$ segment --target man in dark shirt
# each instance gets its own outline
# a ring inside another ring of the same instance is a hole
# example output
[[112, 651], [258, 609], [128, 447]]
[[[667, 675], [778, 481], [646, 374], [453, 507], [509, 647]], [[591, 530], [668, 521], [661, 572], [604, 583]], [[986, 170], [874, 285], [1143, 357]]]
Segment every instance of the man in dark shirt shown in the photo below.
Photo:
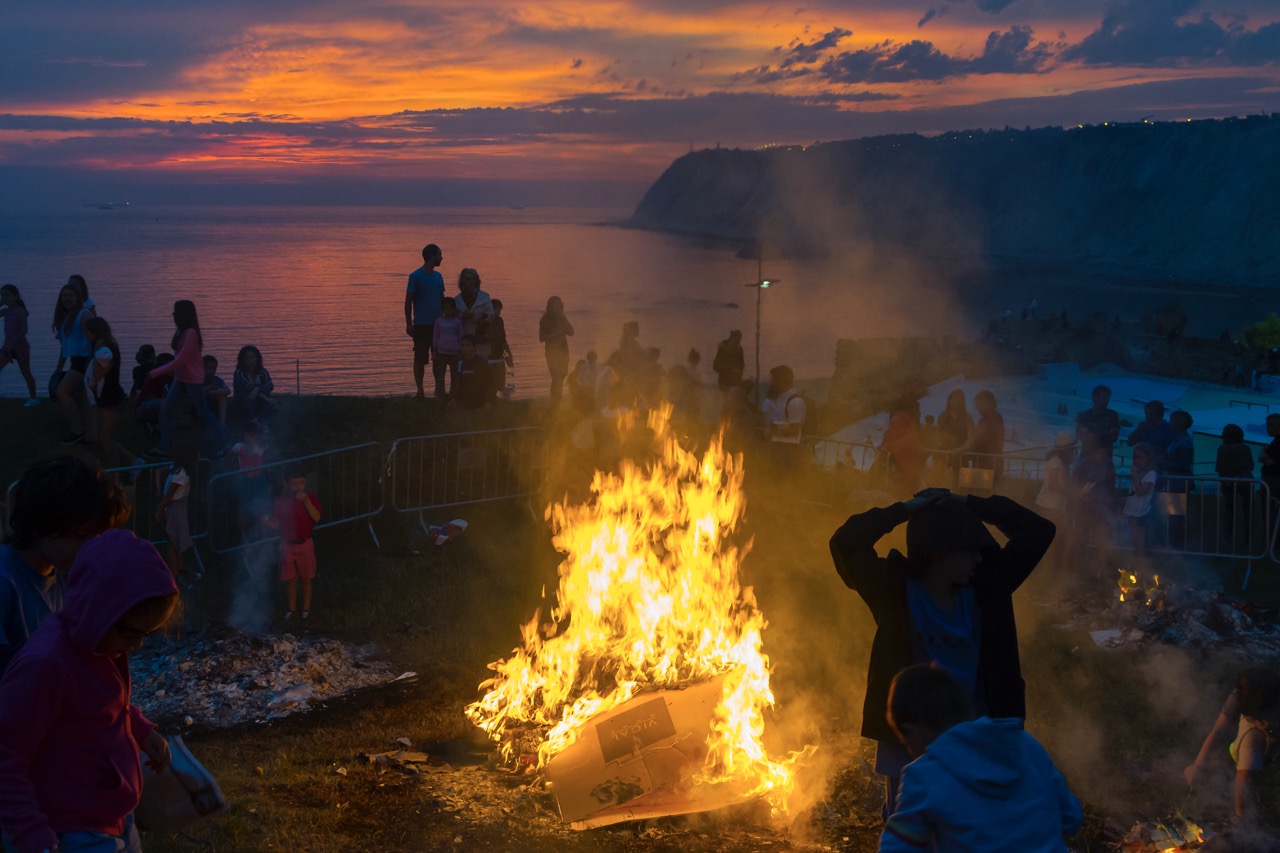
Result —
[[1142, 442], [1150, 443], [1156, 450], [1158, 457], [1155, 461], [1158, 469], [1164, 471], [1168, 450], [1175, 437], [1172, 429], [1164, 417], [1165, 408], [1161, 401], [1151, 400], [1144, 405], [1145, 420], [1134, 427], [1126, 441], [1130, 447]]
[[1078, 438], [1081, 450], [1081, 457], [1086, 455], [1095, 447], [1104, 445], [1109, 454], [1118, 438], [1120, 425], [1118, 414], [1109, 408], [1111, 389], [1104, 385], [1099, 385], [1092, 390], [1092, 407], [1078, 413], [1076, 421]]
[[1267, 434], [1272, 437], [1272, 441], [1259, 455], [1261, 478], [1269, 490], [1271, 499], [1275, 500], [1280, 499], [1280, 413], [1268, 414], [1265, 422]]

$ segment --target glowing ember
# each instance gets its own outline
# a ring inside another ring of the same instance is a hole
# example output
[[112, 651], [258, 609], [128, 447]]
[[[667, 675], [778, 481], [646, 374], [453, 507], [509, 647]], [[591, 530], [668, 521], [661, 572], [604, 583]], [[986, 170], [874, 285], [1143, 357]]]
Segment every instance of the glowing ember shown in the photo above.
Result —
[[[588, 725], [639, 695], [716, 680], [705, 744], [683, 752], [697, 762], [681, 784], [699, 789], [698, 800], [723, 805], [730, 790], [734, 801], [763, 795], [779, 813], [794, 785], [794, 764], [813, 748], [778, 760], [769, 756], [763, 744], [764, 709], [773, 704], [767, 655], [762, 652], [762, 632], [766, 624], [750, 587], [739, 586], [739, 566], [750, 544], [740, 548], [732, 539], [744, 512], [741, 458], [727, 454], [717, 438], [701, 458], [679, 447], [663, 410], [648, 418], [660, 455], [645, 468], [624, 461], [618, 474], [596, 472], [590, 500], [582, 506], [554, 505], [548, 511], [556, 547], [563, 555], [557, 599], [548, 624], [541, 624], [538, 613], [522, 629], [523, 641], [510, 658], [489, 664], [495, 675], [480, 686], [488, 692], [466, 710], [467, 716], [499, 743], [508, 762], [520, 759], [512, 735], [533, 728], [542, 736], [536, 752], [539, 770], [592, 729]], [[633, 759], [649, 741], [638, 739], [624, 743], [626, 756]], [[605, 753], [603, 764], [624, 761]], [[665, 813], [700, 810], [684, 806]]]
[[1119, 602], [1142, 600], [1147, 607], [1155, 607], [1162, 610], [1164, 606], [1164, 593], [1160, 588], [1159, 575], [1153, 575], [1151, 588], [1143, 589], [1140, 585], [1140, 578], [1137, 574], [1127, 569], [1122, 568], [1118, 570], [1119, 576], [1117, 583], [1119, 590]]

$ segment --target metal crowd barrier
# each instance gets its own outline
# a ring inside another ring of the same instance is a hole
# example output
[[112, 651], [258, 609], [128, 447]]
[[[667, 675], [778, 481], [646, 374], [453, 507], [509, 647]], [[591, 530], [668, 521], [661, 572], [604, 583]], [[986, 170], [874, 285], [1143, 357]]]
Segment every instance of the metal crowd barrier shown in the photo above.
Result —
[[[157, 520], [155, 514], [165, 493], [165, 482], [172, 465], [171, 461], [158, 461], [129, 466], [105, 469], [116, 476], [126, 494], [131, 511], [129, 519], [122, 527], [160, 548], [168, 543], [164, 519]], [[209, 529], [205, 522], [208, 493], [205, 486], [209, 481], [213, 465], [209, 458], [200, 458], [197, 462], [197, 469], [192, 477], [188, 497], [188, 523], [193, 544], [209, 537]], [[197, 546], [191, 549], [202, 572], [205, 568]]]
[[[207, 517], [211, 548], [216, 553], [228, 553], [279, 538], [277, 532], [260, 521], [270, 514], [272, 501], [282, 493], [285, 473], [295, 467], [307, 472], [309, 489], [316, 494], [321, 510], [321, 521], [315, 525], [317, 530], [361, 520], [369, 520], [384, 511], [385, 492], [382, 474], [386, 459], [381, 442], [369, 442], [323, 452], [273, 462], [259, 466], [215, 474], [208, 482]], [[376, 547], [381, 547], [370, 520], [367, 527]]]
[[[1192, 475], [1165, 478], [1154, 495], [1150, 512], [1142, 522], [1146, 535], [1146, 549], [1153, 552], [1252, 561], [1265, 559], [1275, 550], [1273, 518], [1275, 510], [1269, 488], [1261, 480]], [[1123, 513], [1123, 503], [1129, 489], [1129, 478], [1123, 475], [1116, 478], [1119, 485], [1115, 505], [1116, 547], [1127, 551], [1133, 548], [1132, 523]], [[1247, 585], [1251, 564], [1242, 583]]]
[[867, 472], [872, 471], [879, 449], [868, 443], [859, 443], [809, 436], [802, 439], [810, 450], [812, 466], [823, 471], [836, 471], [847, 470]]
[[399, 513], [418, 512], [420, 523], [426, 525], [420, 514], [427, 510], [527, 497], [536, 493], [541, 486], [545, 470], [543, 434], [539, 428], [529, 427], [512, 429], [402, 438], [393, 443], [387, 461], [391, 507]]

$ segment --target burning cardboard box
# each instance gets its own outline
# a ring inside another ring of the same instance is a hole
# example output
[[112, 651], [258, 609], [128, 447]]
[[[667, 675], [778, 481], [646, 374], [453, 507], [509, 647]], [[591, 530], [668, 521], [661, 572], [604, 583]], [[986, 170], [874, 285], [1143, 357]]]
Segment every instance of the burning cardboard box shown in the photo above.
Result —
[[578, 829], [603, 826], [623, 821], [712, 810], [751, 799], [739, 786], [699, 784], [697, 777], [707, 756], [707, 743], [716, 709], [723, 696], [724, 676], [683, 688], [647, 692], [590, 721], [576, 741], [547, 762], [545, 777], [564, 820]]

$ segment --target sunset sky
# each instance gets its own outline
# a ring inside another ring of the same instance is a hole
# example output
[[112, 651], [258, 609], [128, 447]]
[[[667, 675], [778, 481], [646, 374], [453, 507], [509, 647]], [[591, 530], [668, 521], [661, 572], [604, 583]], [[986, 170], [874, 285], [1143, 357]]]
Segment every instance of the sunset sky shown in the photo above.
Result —
[[0, 202], [42, 188], [49, 193], [131, 192], [159, 199], [251, 189], [277, 199], [393, 200], [402, 195], [453, 200], [480, 185], [476, 198], [495, 198], [515, 186], [553, 200], [600, 192], [602, 198], [636, 197], [674, 159], [692, 148], [807, 143], [895, 132], [1211, 117], [1280, 111], [1280, 4], [1273, 0], [816, 0], [799, 5], [693, 0], [586, 0], [532, 3], [501, 0], [224, 0], [218, 3], [142, 0], [97, 3], [47, 0], [5, 4], [0, 12], [0, 180]]

